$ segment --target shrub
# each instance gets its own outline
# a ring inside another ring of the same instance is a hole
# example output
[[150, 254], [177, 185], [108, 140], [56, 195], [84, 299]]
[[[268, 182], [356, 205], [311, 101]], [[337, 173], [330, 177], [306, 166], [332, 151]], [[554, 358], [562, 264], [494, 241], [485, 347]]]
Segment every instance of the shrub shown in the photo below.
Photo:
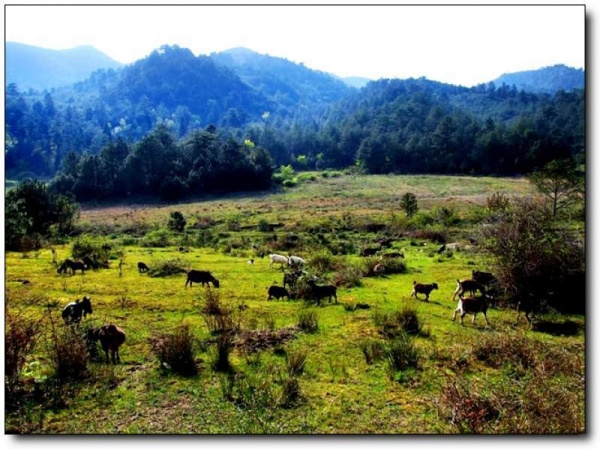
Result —
[[217, 371], [228, 372], [232, 369], [229, 358], [234, 346], [234, 334], [229, 331], [224, 331], [218, 334], [217, 343], [216, 356], [213, 364], [213, 368]]
[[178, 258], [174, 259], [170, 259], [156, 262], [149, 270], [147, 274], [151, 277], [165, 277], [183, 273], [187, 272], [187, 271], [182, 260]]
[[400, 208], [404, 211], [409, 218], [413, 216], [418, 210], [418, 205], [416, 197], [413, 193], [408, 192], [404, 194], [401, 198], [400, 204]]
[[162, 367], [172, 371], [183, 376], [195, 376], [199, 371], [194, 359], [193, 348], [193, 336], [188, 324], [179, 325], [172, 333], [163, 334], [152, 340], [152, 348], [153, 352], [157, 357]]
[[5, 319], [5, 376], [12, 377], [18, 377], [25, 364], [27, 359], [34, 351], [41, 335], [41, 331], [42, 319], [35, 320], [20, 313], [16, 313], [12, 312], [7, 309]]
[[160, 229], [148, 232], [140, 241], [140, 246], [145, 247], [166, 247], [172, 244], [171, 240], [171, 236], [168, 230], [160, 228]]
[[282, 393], [281, 398], [279, 402], [283, 408], [288, 408], [293, 407], [300, 400], [302, 396], [299, 382], [296, 377], [290, 377], [282, 379]]
[[315, 310], [303, 309], [298, 314], [298, 327], [302, 330], [309, 333], [315, 333], [318, 329], [318, 315]]
[[72, 380], [80, 380], [86, 377], [88, 373], [88, 353], [84, 338], [77, 326], [59, 326], [51, 319], [50, 354], [50, 358], [54, 374], [58, 381], [62, 383]]
[[91, 259], [93, 264], [91, 268], [106, 268], [109, 266], [110, 252], [110, 245], [100, 243], [89, 238], [89, 237], [84, 236], [77, 239], [73, 244], [71, 250], [71, 254], [74, 259], [77, 260], [87, 257]]

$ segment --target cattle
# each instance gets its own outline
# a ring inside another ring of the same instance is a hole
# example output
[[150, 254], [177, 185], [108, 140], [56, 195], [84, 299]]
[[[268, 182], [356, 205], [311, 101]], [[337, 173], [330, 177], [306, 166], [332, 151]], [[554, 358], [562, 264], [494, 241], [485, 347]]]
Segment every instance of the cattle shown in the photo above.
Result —
[[414, 296], [417, 299], [419, 299], [418, 296], [419, 293], [427, 295], [426, 296], [424, 301], [428, 302], [429, 296], [432, 290], [438, 289], [437, 283], [425, 284], [417, 283], [417, 281], [413, 281], [413, 289], [410, 297]]
[[288, 261], [288, 257], [282, 255], [276, 254], [271, 254], [269, 255], [270, 261], [270, 267], [271, 267], [275, 264], [279, 264], [281, 269], [283, 270], [285, 266], [287, 266], [289, 262]]
[[126, 340], [126, 334], [121, 328], [113, 324], [108, 324], [96, 329], [93, 328], [88, 330], [87, 339], [92, 342], [99, 341], [106, 356], [106, 364], [110, 363], [109, 356], [109, 350], [111, 355], [112, 363], [115, 364], [120, 363], [119, 348]]
[[331, 299], [334, 298], [336, 303], [338, 302], [337, 297], [337, 287], [333, 285], [326, 285], [322, 286], [316, 285], [315, 279], [310, 279], [307, 283], [311, 289], [311, 296], [317, 300], [317, 305], [321, 305], [320, 304], [321, 299], [325, 298], [329, 298], [329, 302], [331, 303]]
[[149, 268], [145, 263], [140, 261], [137, 265], [139, 273], [145, 273], [149, 271]]
[[81, 273], [84, 274], [86, 268], [86, 264], [82, 260], [74, 261], [68, 258], [59, 266], [57, 273], [61, 274], [65, 273], [69, 270], [71, 270], [71, 274], [75, 274], [77, 270], [81, 270]]
[[201, 283], [203, 287], [211, 282], [215, 288], [219, 288], [220, 283], [209, 271], [197, 270], [192, 269], [187, 272], [187, 277], [185, 287], [189, 284], [191, 288], [194, 283]]
[[363, 248], [360, 252], [360, 256], [365, 257], [373, 256], [374, 255], [378, 253], [381, 249], [381, 247], [366, 247], [368, 248]]
[[286, 288], [277, 286], [275, 285], [271, 285], [273, 286], [268, 287], [268, 296], [267, 300], [271, 300], [272, 296], [278, 300], [287, 297], [289, 301], [290, 298], [288, 290]]
[[62, 317], [66, 324], [80, 323], [82, 316], [85, 318], [88, 314], [92, 314], [93, 312], [91, 304], [91, 298], [84, 296], [82, 300], [77, 299], [77, 300], [66, 305], [62, 312]]

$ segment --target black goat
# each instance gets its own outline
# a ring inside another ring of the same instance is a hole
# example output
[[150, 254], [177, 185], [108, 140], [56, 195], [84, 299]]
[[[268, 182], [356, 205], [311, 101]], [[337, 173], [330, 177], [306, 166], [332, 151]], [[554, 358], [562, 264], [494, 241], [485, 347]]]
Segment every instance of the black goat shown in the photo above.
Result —
[[212, 283], [215, 288], [219, 288], [220, 283], [209, 271], [197, 270], [191, 270], [187, 271], [187, 279], [185, 285], [186, 288], [189, 282], [190, 287], [192, 287], [193, 283], [201, 283], [203, 287], [207, 284]]
[[286, 288], [274, 285], [273, 285], [269, 287], [268, 288], [268, 296], [267, 300], [271, 300], [272, 296], [278, 300], [287, 297], [289, 301], [290, 298], [288, 290]]
[[307, 282], [311, 289], [311, 296], [317, 300], [317, 305], [320, 305], [321, 298], [329, 298], [330, 304], [332, 297], [335, 298], [335, 302], [338, 303], [337, 296], [337, 287], [333, 285], [318, 286], [315, 281], [312, 279]]

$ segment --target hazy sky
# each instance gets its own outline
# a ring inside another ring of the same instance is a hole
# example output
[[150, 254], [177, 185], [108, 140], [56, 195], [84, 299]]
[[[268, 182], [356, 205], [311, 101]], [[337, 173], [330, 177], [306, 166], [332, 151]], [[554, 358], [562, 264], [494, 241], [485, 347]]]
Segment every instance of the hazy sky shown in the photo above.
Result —
[[164, 43], [188, 48], [195, 54], [208, 54], [240, 46], [262, 53], [285, 58], [312, 68], [344, 76], [360, 76], [374, 79], [419, 77], [468, 86], [492, 80], [504, 73], [534, 69], [560, 63], [579, 68], [585, 66], [585, 9], [583, 5], [495, 6], [351, 6], [161, 6], [147, 4], [139, 6], [5, 5], [5, 40], [54, 49], [66, 49], [81, 45], [92, 45], [112, 58], [124, 63], [131, 63], [146, 56]]

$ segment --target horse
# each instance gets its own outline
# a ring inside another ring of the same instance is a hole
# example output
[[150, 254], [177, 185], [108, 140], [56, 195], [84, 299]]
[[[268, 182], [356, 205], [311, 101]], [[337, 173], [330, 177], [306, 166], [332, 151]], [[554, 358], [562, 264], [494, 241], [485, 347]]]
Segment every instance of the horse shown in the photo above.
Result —
[[66, 305], [62, 312], [62, 317], [66, 324], [77, 323], [81, 322], [82, 314], [84, 318], [89, 314], [93, 314], [91, 303], [91, 299], [86, 296], [84, 296], [82, 300], [77, 299], [77, 300]]

